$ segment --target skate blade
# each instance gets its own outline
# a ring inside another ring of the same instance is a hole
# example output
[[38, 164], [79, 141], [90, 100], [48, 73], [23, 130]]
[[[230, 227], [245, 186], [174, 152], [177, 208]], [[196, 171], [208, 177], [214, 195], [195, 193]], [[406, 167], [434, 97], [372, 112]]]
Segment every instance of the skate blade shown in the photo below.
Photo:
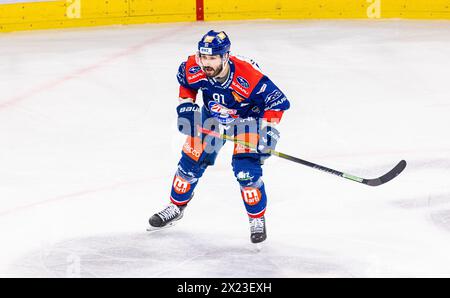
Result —
[[146, 229], [148, 233], [149, 232], [155, 232], [164, 230], [172, 227], [176, 225], [177, 221], [169, 223], [165, 226], [161, 227], [154, 227], [150, 226]]

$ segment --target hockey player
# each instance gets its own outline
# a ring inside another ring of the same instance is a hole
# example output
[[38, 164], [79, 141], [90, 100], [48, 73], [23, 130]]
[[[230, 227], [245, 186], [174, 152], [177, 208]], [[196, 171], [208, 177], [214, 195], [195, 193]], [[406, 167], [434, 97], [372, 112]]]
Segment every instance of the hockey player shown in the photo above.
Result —
[[[250, 221], [251, 242], [258, 243], [266, 240], [266, 228], [265, 215], [267, 200], [261, 164], [270, 156], [269, 150], [275, 148], [280, 136], [275, 126], [280, 122], [284, 111], [288, 109], [290, 105], [286, 97], [272, 81], [260, 71], [256, 62], [245, 60], [230, 54], [231, 43], [226, 33], [211, 30], [198, 42], [198, 52], [180, 65], [177, 76], [179, 84], [179, 104], [176, 109], [178, 114], [178, 129], [187, 137], [172, 185], [170, 203], [166, 208], [152, 216], [149, 220], [150, 225], [155, 228], [164, 227], [182, 218], [184, 210], [191, 199], [195, 188], [207, 167], [213, 165], [218, 152], [225, 142], [199, 131], [199, 127], [230, 135], [240, 140], [254, 144], [254, 149], [241, 145], [235, 144], [232, 160], [232, 168], [241, 190], [241, 194]], [[197, 94], [200, 89], [203, 96], [203, 104], [202, 109], [196, 102]]]

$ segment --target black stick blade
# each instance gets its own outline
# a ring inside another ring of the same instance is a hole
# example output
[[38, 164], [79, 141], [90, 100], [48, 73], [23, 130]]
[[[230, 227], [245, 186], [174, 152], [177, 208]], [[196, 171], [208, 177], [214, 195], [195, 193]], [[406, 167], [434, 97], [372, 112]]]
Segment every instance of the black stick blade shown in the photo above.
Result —
[[368, 179], [363, 182], [364, 183], [370, 186], [378, 186], [388, 182], [393, 179], [397, 176], [405, 169], [407, 164], [405, 160], [402, 160], [390, 171], [384, 175], [378, 178], [372, 179]]

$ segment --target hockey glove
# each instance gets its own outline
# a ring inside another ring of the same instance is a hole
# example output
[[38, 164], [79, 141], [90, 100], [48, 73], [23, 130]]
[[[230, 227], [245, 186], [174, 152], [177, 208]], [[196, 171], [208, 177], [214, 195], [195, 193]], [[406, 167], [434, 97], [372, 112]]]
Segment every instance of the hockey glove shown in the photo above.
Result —
[[201, 116], [200, 107], [196, 104], [189, 102], [180, 104], [177, 108], [178, 118], [177, 124], [178, 126], [178, 130], [182, 133], [186, 135], [193, 136], [197, 136], [197, 125], [201, 125]]

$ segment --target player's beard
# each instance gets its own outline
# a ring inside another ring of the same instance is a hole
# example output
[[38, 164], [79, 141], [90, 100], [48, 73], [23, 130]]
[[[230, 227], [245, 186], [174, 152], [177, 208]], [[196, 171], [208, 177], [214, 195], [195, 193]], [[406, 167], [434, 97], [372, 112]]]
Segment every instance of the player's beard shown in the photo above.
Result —
[[[213, 78], [215, 77], [222, 72], [223, 68], [223, 65], [220, 65], [217, 69], [213, 69], [215, 68], [209, 66], [205, 66], [203, 67], [203, 71], [204, 71], [207, 77]], [[211, 71], [213, 71], [212, 73], [211, 75]]]

